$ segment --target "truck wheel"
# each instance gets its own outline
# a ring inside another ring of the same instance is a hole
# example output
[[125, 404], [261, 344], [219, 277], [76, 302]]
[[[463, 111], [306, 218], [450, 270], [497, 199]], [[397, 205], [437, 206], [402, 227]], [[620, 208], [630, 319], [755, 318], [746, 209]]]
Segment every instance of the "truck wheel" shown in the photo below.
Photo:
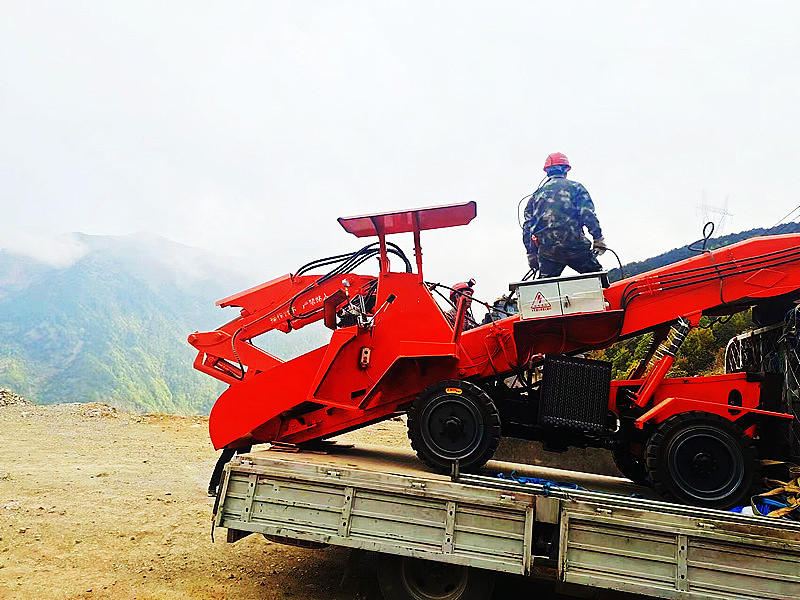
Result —
[[649, 485], [649, 481], [644, 456], [635, 454], [630, 450], [628, 445], [612, 450], [612, 457], [616, 467], [626, 478], [639, 485]]
[[673, 416], [663, 422], [653, 434], [648, 442], [646, 450], [646, 464], [649, 477], [655, 490], [667, 499], [693, 505], [725, 509], [749, 503], [759, 467], [753, 441], [735, 424], [720, 416], [700, 411], [692, 411]]
[[495, 573], [471, 567], [380, 553], [378, 557], [377, 570], [377, 577], [380, 589], [385, 600], [490, 600], [494, 585]]
[[420, 394], [408, 412], [408, 434], [412, 447], [422, 461], [438, 471], [447, 472], [454, 461], [458, 459], [461, 470], [477, 470], [489, 460], [496, 450], [500, 437], [500, 420], [498, 411], [488, 394], [476, 385], [466, 381], [450, 380], [432, 385]]

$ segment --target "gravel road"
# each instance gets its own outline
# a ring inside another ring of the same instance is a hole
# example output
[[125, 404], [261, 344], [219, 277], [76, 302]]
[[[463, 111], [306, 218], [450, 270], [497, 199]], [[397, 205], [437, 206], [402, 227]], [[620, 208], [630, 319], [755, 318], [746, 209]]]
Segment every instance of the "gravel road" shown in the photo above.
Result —
[[[338, 548], [308, 550], [272, 543], [254, 534], [232, 545], [224, 542], [224, 529], [211, 542], [211, 499], [206, 496], [207, 481], [217, 456], [208, 439], [207, 418], [124, 414], [102, 404], [67, 404], [44, 406], [10, 402], [0, 405], [0, 564], [0, 599], [79, 599], [100, 598], [156, 600], [212, 599], [381, 600], [374, 572], [374, 556]], [[343, 436], [343, 442], [407, 445], [403, 422], [389, 421]], [[500, 578], [494, 598], [515, 597], [553, 598], [532, 583], [511, 578]]]

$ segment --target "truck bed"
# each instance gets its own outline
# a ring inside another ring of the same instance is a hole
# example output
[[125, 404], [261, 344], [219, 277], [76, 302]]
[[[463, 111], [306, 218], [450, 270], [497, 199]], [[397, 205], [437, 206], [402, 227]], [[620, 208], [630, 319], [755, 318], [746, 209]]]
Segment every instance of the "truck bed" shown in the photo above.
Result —
[[[324, 453], [258, 451], [236, 457], [227, 467], [216, 508], [215, 526], [228, 528], [230, 541], [250, 532], [309, 542], [329, 544], [463, 565], [500, 572], [547, 577], [568, 583], [638, 593], [661, 598], [800, 598], [800, 523], [671, 504], [645, 497], [652, 492], [623, 479], [494, 461], [479, 475], [460, 475], [457, 480], [430, 472], [410, 452], [383, 447], [334, 445]], [[523, 484], [493, 476], [498, 472], [577, 484], [581, 490], [546, 484]]]

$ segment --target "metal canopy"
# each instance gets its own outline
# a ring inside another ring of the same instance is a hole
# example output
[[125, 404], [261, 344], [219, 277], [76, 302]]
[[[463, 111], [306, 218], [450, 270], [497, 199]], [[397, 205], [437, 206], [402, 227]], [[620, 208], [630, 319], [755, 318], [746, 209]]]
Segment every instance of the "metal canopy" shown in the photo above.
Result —
[[[476, 205], [474, 201], [464, 203], [436, 206], [403, 211], [392, 211], [374, 214], [349, 217], [339, 217], [338, 221], [346, 231], [358, 237], [362, 237], [401, 233], [441, 228], [464, 225], [468, 224], [476, 215]], [[415, 228], [415, 219], [418, 224]]]

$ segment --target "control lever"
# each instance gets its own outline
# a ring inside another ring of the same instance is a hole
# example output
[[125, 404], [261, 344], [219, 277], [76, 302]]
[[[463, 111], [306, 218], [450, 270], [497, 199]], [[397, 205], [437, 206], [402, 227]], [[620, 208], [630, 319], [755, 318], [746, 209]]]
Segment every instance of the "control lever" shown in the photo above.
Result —
[[370, 320], [370, 324], [373, 324], [376, 318], [386, 307], [394, 302], [396, 298], [396, 294], [390, 294], [386, 299], [384, 303], [377, 309], [373, 315]]

